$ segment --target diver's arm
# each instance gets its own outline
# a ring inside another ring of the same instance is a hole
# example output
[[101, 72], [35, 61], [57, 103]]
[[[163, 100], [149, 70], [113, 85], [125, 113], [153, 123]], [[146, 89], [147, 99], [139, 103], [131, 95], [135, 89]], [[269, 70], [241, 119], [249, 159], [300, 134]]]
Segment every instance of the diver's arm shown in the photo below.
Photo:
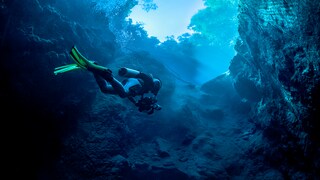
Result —
[[133, 104], [137, 106], [137, 103], [135, 99], [131, 96], [128, 97], [128, 98]]
[[153, 101], [157, 102], [157, 93], [151, 93], [151, 98], [152, 96]]
[[144, 86], [149, 88], [152, 87], [153, 87], [153, 78], [151, 74], [148, 74], [141, 72], [134, 78], [138, 78], [142, 80], [143, 80]]

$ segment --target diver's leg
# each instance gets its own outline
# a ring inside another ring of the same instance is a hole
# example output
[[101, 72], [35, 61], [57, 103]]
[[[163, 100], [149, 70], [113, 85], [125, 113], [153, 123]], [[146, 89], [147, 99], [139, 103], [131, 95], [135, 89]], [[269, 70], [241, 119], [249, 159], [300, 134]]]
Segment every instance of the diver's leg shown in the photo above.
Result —
[[108, 94], [118, 94], [114, 89], [111, 84], [110, 86], [108, 83], [106, 83], [105, 79], [100, 76], [101, 75], [94, 74], [95, 79], [101, 91], [102, 92]]
[[113, 79], [110, 80], [109, 76], [108, 79], [109, 80], [105, 79], [109, 82], [113, 88], [121, 98], [123, 98], [127, 97], [127, 94], [121, 82], [120, 82], [116, 79], [114, 77], [110, 77]]
[[86, 68], [89, 70], [89, 71], [96, 75], [96, 74], [102, 76], [102, 77], [106, 77], [112, 75], [112, 71], [109, 69], [99, 65], [96, 63], [93, 64], [96, 66], [92, 67], [92, 66]]
[[112, 74], [112, 71], [109, 69], [99, 65], [97, 63], [93, 63], [95, 64], [95, 67], [88, 67], [87, 69], [93, 73], [101, 90], [102, 87], [105, 92], [111, 92], [110, 88], [109, 86], [108, 90], [104, 87], [107, 87], [106, 83], [104, 81], [104, 86], [101, 81], [102, 81], [101, 78], [105, 79], [108, 83], [110, 83], [115, 93], [112, 94], [117, 94], [122, 98], [128, 97], [127, 96], [127, 94], [121, 82], [114, 78]]
[[[116, 79], [113, 77], [112, 72], [106, 70], [100, 71], [102, 70], [96, 70], [96, 69], [92, 71], [99, 86], [102, 92], [112, 94], [117, 94], [122, 98], [128, 97], [127, 96], [127, 94], [121, 82], [120, 82]], [[111, 86], [110, 88], [107, 83], [103, 80], [105, 80], [112, 85]]]

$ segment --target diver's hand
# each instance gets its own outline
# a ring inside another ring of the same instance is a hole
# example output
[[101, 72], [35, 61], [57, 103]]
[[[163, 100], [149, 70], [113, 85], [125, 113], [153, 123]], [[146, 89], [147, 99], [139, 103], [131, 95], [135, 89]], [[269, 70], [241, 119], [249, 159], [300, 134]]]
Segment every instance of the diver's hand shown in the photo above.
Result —
[[158, 104], [154, 104], [154, 105], [153, 109], [157, 110], [161, 110], [163, 108]]

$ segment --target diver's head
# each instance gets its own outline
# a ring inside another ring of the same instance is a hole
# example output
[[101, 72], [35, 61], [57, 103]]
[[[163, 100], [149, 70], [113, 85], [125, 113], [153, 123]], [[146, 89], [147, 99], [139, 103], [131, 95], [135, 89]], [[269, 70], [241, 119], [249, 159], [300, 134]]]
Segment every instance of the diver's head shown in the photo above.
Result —
[[152, 93], [157, 94], [160, 89], [162, 85], [162, 83], [159, 79], [155, 78], [153, 80], [153, 86]]

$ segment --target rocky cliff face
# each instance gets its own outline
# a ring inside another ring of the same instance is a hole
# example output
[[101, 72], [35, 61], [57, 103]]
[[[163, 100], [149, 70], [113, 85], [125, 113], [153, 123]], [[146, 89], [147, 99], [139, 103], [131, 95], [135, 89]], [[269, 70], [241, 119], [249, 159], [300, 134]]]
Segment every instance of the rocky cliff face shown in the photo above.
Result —
[[[87, 0], [68, 1], [48, 0], [29, 0], [25, 1], [0, 1], [0, 19], [3, 24], [0, 29], [1, 50], [0, 73], [1, 86], [0, 90], [1, 104], [2, 125], [9, 133], [3, 136], [6, 160], [4, 164], [10, 171], [5, 170], [11, 178], [21, 176], [33, 179], [208, 179], [311, 179], [318, 174], [320, 166], [318, 113], [320, 104], [319, 89], [319, 16], [320, 2], [316, 0], [284, 0], [280, 1], [262, 0], [240, 0], [239, 9], [239, 39], [236, 46], [237, 54], [232, 60], [229, 73], [224, 74], [203, 85], [200, 90], [196, 87], [182, 85], [174, 82], [172, 75], [158, 62], [141, 52], [126, 55], [120, 52], [121, 42], [118, 38], [122, 31], [121, 22], [111, 30], [109, 26], [112, 22], [87, 9]], [[134, 67], [146, 67], [156, 74], [162, 74], [163, 88], [159, 97], [159, 103], [164, 107], [162, 111], [152, 116], [146, 116], [137, 112], [134, 106], [128, 105], [126, 100], [111, 96], [105, 96], [99, 92], [91, 74], [72, 72], [65, 76], [54, 76], [52, 72], [55, 67], [70, 63], [69, 50], [73, 44], [81, 44], [85, 56], [114, 67], [128, 65]], [[132, 6], [129, 1], [118, 12], [127, 12]], [[78, 8], [88, 11], [79, 13]], [[246, 116], [250, 113], [249, 122]]]
[[[316, 0], [304, 0], [300, 1], [294, 0], [240, 0], [239, 9], [239, 31], [240, 37], [236, 46], [237, 54], [233, 59], [230, 66], [230, 71], [235, 80], [234, 84], [240, 96], [253, 103], [251, 117], [256, 124], [264, 133], [264, 137], [268, 139], [267, 143], [261, 147], [265, 160], [271, 164], [280, 168], [287, 175], [293, 177], [299, 176], [300, 172], [309, 173], [319, 172], [319, 159], [320, 155], [319, 148], [319, 119], [320, 101], [319, 97], [320, 79], [319, 67], [320, 63], [319, 55], [320, 51], [320, 2]], [[286, 164], [296, 170], [286, 170]]]

